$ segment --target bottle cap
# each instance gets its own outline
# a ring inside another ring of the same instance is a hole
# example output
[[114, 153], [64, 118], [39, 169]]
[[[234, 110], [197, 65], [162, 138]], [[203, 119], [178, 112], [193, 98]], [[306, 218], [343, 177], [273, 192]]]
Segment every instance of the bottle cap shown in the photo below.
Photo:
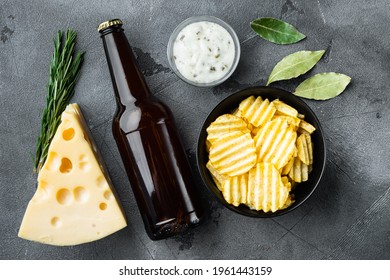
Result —
[[106, 21], [102, 23], [98, 26], [98, 31], [100, 32], [112, 26], [117, 25], [121, 25], [124, 23], [119, 19], [111, 19], [113, 20]]

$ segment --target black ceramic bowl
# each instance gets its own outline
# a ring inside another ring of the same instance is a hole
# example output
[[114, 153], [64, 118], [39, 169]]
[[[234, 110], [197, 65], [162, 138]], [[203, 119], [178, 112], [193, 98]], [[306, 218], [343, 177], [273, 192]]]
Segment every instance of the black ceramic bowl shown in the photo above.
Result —
[[[315, 190], [320, 181], [324, 171], [326, 159], [326, 150], [323, 132], [318, 119], [308, 105], [299, 98], [291, 93], [281, 89], [270, 87], [255, 87], [245, 89], [231, 95], [220, 102], [211, 112], [206, 119], [201, 129], [198, 140], [197, 153], [197, 163], [202, 178], [206, 186], [223, 205], [234, 212], [247, 216], [263, 218], [279, 216], [295, 209], [305, 202]], [[298, 185], [293, 191], [295, 198], [295, 202], [288, 208], [274, 212], [275, 213], [252, 210], [248, 207], [242, 204], [237, 207], [227, 203], [215, 184], [206, 166], [208, 159], [205, 142], [207, 137], [207, 127], [219, 116], [226, 113], [230, 113], [238, 106], [240, 102], [251, 95], [260, 96], [264, 99], [267, 98], [271, 101], [275, 99], [278, 99], [295, 108], [300, 113], [305, 115], [305, 120], [312, 124], [316, 129], [312, 135], [313, 149], [313, 156], [314, 162], [312, 171], [309, 175], [309, 180]]]

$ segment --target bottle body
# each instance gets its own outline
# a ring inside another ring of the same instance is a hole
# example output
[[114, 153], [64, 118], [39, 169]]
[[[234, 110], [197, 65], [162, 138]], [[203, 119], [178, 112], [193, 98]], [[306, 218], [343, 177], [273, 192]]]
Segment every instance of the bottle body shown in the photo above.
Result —
[[116, 96], [118, 107], [112, 126], [113, 134], [119, 150], [147, 232], [151, 239], [162, 239], [183, 231], [200, 223], [202, 213], [192, 177], [192, 174], [188, 160], [178, 134], [172, 114], [168, 107], [152, 98], [145, 82], [138, 68], [133, 54], [125, 36], [120, 27], [114, 27], [113, 32], [102, 35], [104, 45]]

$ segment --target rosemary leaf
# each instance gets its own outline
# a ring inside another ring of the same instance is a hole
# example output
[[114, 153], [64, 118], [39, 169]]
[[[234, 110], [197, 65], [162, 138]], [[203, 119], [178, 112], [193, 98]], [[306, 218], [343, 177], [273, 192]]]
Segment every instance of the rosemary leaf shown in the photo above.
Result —
[[46, 106], [43, 111], [40, 134], [37, 141], [34, 167], [36, 172], [39, 172], [45, 162], [47, 155], [49, 146], [61, 121], [61, 114], [65, 109], [74, 94], [74, 88], [79, 75], [85, 52], [78, 52], [76, 55], [74, 50], [77, 36], [75, 31], [69, 29], [66, 31], [65, 40], [61, 31], [58, 31], [56, 38], [54, 40], [54, 47], [51, 64], [50, 63], [49, 80], [47, 86]]

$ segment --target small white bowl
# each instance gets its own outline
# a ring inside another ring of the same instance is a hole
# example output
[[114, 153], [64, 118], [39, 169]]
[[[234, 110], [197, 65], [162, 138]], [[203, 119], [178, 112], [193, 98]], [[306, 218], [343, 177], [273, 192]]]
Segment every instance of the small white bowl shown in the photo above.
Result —
[[[241, 50], [239, 40], [235, 32], [232, 27], [225, 22], [218, 18], [211, 16], [195, 16], [187, 19], [180, 23], [174, 30], [170, 37], [167, 48], [167, 54], [169, 63], [171, 68], [180, 79], [189, 84], [200, 87], [212, 87], [220, 84], [227, 80], [231, 76], [235, 70], [238, 64], [240, 57]], [[233, 63], [229, 70], [223, 77], [217, 80], [213, 81], [209, 83], [200, 83], [192, 81], [184, 77], [179, 71], [176, 66], [176, 65], [173, 53], [174, 43], [178, 35], [184, 27], [196, 22], [200, 22], [205, 21], [215, 23], [223, 27], [231, 36], [233, 40], [235, 48], [235, 53]]]

